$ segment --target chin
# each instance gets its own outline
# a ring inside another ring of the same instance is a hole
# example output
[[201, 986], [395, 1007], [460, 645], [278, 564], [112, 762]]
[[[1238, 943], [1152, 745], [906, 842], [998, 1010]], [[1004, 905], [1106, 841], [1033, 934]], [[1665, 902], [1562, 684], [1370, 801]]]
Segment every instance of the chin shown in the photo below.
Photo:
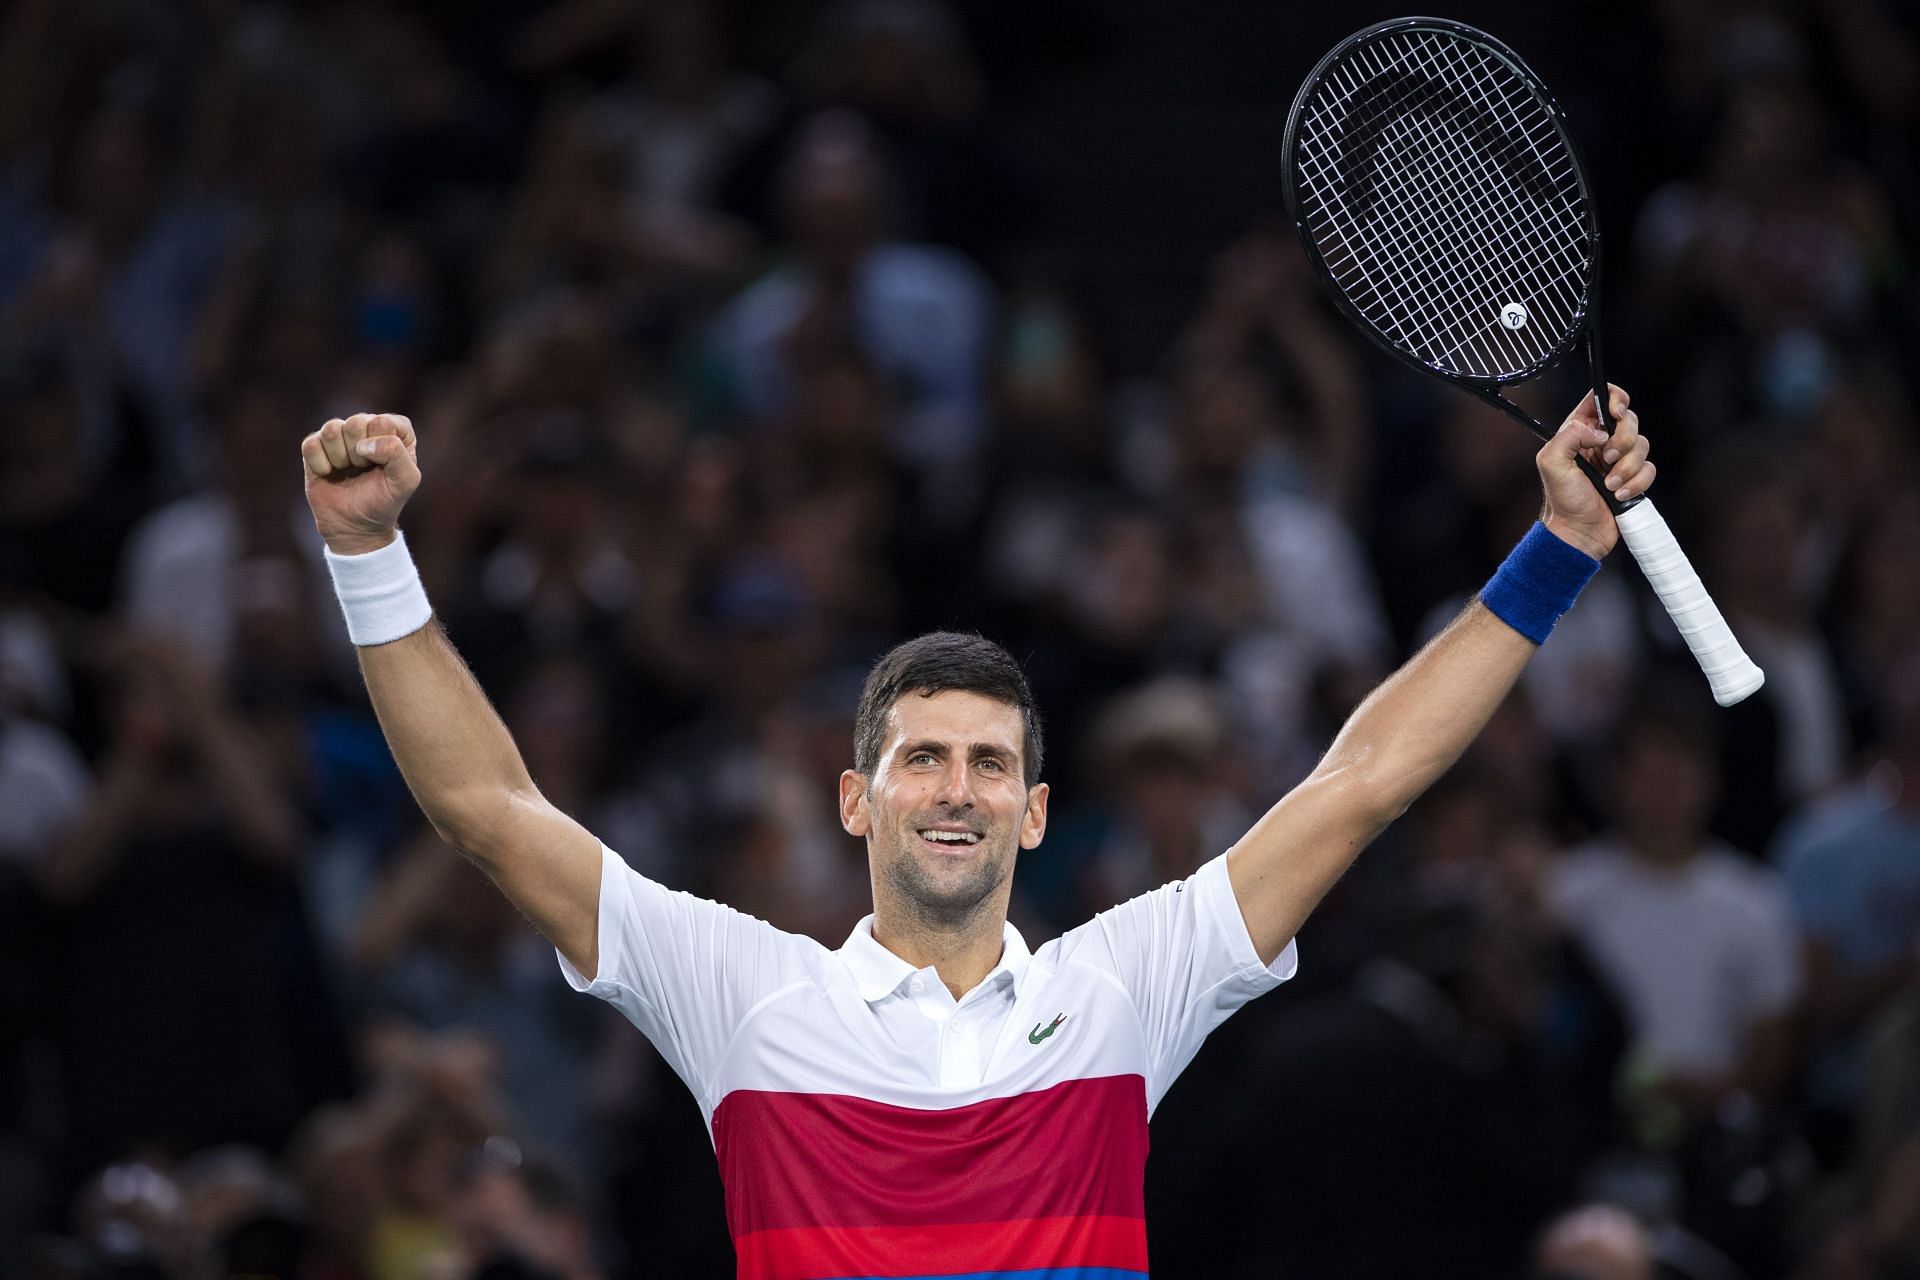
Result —
[[970, 913], [992, 897], [1005, 880], [1009, 868], [999, 863], [957, 858], [947, 864], [927, 861], [927, 855], [911, 855], [896, 865], [888, 879], [905, 896], [923, 908], [944, 915], [962, 915]]

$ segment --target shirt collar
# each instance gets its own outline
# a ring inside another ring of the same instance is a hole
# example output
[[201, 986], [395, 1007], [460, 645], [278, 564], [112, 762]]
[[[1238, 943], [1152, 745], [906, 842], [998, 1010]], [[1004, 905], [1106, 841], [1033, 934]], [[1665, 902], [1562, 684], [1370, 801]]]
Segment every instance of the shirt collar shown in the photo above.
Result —
[[[838, 954], [854, 979], [858, 991], [864, 1002], [873, 1003], [893, 993], [918, 970], [908, 962], [877, 942], [872, 933], [874, 916], [869, 914], [857, 924]], [[1032, 956], [1021, 934], [1009, 923], [1003, 922], [1003, 953], [998, 963], [983, 980], [983, 985], [998, 982], [1010, 984], [1017, 994]]]

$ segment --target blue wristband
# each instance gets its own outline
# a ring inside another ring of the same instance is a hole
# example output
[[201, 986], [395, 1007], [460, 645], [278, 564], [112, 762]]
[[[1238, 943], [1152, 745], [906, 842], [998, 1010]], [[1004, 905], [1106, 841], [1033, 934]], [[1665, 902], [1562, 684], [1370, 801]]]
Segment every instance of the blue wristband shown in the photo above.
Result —
[[1601, 562], [1566, 543], [1537, 521], [1481, 591], [1479, 600], [1491, 612], [1537, 645], [1544, 643], [1560, 616], [1570, 609], [1581, 590], [1599, 568]]

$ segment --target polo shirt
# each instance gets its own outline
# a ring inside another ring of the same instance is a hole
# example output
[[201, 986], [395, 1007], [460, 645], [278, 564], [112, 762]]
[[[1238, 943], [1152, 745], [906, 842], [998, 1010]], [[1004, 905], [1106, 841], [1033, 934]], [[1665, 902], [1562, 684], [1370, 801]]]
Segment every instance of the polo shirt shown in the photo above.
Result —
[[1147, 1274], [1144, 1177], [1148, 1117], [1208, 1034], [1241, 1006], [1292, 976], [1298, 963], [1292, 942], [1271, 967], [1261, 963], [1229, 884], [1224, 854], [1191, 875], [1115, 907], [1033, 952], [1009, 924], [999, 964], [957, 1002], [931, 967], [918, 970], [874, 941], [868, 915], [839, 950], [642, 877], [603, 845], [597, 974], [590, 980], [560, 958], [570, 985], [612, 1003], [652, 1041], [699, 1101], [717, 1154], [741, 1280], [814, 1280], [1014, 1277], [1024, 1280], [1127, 1280]]

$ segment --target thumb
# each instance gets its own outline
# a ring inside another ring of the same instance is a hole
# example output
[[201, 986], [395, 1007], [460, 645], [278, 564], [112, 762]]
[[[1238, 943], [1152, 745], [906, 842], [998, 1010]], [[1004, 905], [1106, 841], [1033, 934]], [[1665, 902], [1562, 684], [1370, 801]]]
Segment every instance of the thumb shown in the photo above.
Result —
[[1590, 396], [1584, 400], [1582, 406], [1566, 418], [1558, 430], [1540, 449], [1538, 457], [1542, 465], [1551, 465], [1556, 470], [1572, 468], [1575, 459], [1583, 449], [1591, 450], [1605, 443], [1608, 437], [1600, 424]]

